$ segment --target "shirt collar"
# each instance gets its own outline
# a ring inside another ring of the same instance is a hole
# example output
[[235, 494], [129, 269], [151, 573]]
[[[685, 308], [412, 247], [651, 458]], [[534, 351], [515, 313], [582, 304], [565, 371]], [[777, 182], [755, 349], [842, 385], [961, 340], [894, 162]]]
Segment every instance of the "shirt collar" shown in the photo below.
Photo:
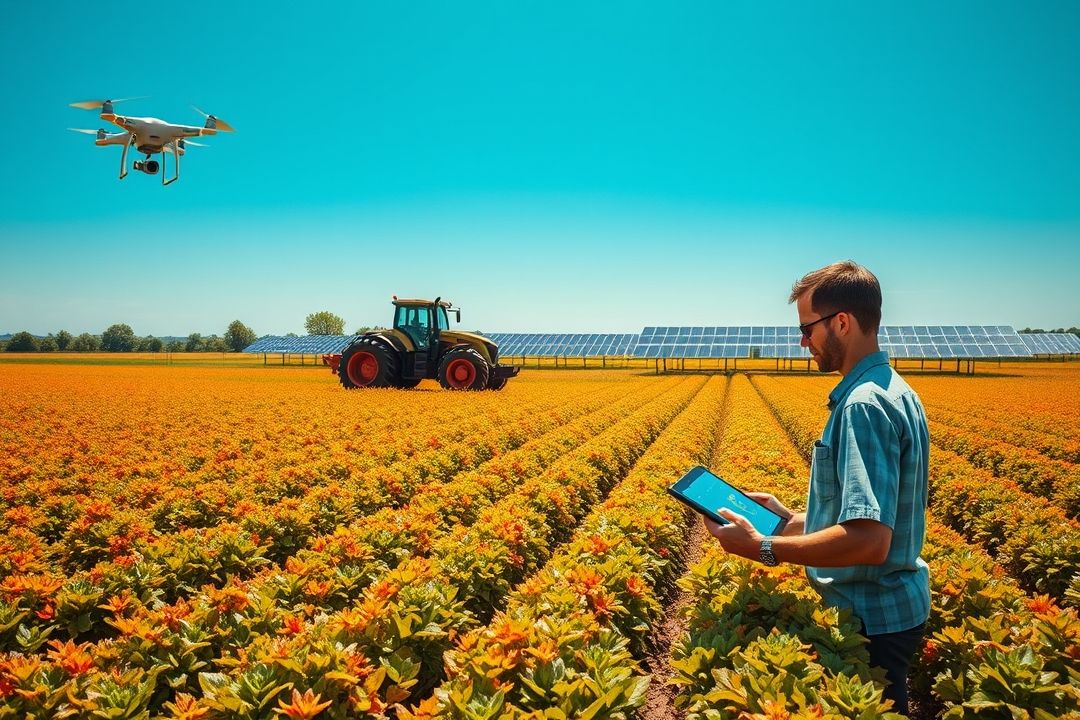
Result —
[[829, 395], [828, 408], [833, 409], [836, 405], [850, 390], [860, 377], [873, 367], [890, 364], [886, 351], [879, 351], [869, 354], [859, 361], [832, 391]]

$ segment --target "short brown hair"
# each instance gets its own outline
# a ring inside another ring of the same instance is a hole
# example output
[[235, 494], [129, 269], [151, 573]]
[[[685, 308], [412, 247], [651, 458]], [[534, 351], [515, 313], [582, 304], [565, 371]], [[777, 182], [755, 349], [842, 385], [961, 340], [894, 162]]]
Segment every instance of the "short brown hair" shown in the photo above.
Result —
[[834, 312], [849, 312], [856, 318], [862, 331], [867, 334], [876, 333], [880, 325], [882, 297], [878, 280], [870, 271], [850, 260], [832, 264], [807, 274], [794, 284], [789, 299], [790, 304], [807, 292], [811, 292], [811, 308], [816, 312], [824, 315]]

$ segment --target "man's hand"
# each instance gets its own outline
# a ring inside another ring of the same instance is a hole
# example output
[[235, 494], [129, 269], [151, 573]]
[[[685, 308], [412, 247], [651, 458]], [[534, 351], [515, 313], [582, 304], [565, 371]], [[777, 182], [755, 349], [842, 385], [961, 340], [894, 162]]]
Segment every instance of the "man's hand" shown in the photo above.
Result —
[[718, 513], [721, 517], [728, 521], [728, 525], [721, 525], [703, 516], [704, 523], [708, 531], [718, 540], [725, 551], [751, 560], [758, 561], [760, 557], [760, 544], [764, 536], [760, 534], [746, 518], [723, 507]]
[[746, 495], [786, 520], [790, 520], [795, 513], [785, 506], [772, 494], [760, 492], [747, 492]]

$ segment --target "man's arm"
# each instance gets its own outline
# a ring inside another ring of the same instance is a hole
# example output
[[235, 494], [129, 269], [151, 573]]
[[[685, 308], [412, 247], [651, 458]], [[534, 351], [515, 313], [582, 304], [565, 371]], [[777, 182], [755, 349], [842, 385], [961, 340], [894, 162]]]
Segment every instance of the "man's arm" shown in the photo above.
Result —
[[[786, 527], [782, 536], [773, 538], [773, 553], [778, 561], [816, 567], [841, 567], [855, 565], [880, 565], [885, 561], [891, 544], [892, 530], [887, 525], [873, 520], [855, 519], [809, 534], [789, 535]], [[719, 514], [730, 523], [722, 526], [705, 518], [705, 524], [710, 533], [719, 540], [726, 551], [752, 560], [759, 560], [762, 536], [745, 517], [724, 509]]]
[[887, 525], [873, 520], [857, 519], [804, 535], [789, 536], [786, 527], [783, 536], [773, 540], [773, 553], [778, 561], [814, 567], [842, 567], [854, 565], [879, 565], [885, 562], [892, 541], [892, 531]]

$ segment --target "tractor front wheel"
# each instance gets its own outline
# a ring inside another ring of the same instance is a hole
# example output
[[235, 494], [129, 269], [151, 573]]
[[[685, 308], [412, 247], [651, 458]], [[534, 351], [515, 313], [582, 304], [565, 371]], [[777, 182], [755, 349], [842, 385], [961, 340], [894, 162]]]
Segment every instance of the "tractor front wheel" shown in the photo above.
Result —
[[490, 381], [488, 387], [489, 390], [495, 390], [495, 391], [503, 389], [507, 383], [507, 378], [503, 377], [499, 378], [492, 377]]
[[461, 390], [481, 390], [487, 387], [490, 373], [490, 369], [486, 361], [476, 350], [466, 347], [449, 350], [443, 357], [439, 365], [438, 378], [441, 385], [446, 389]]
[[362, 337], [343, 352], [338, 372], [341, 383], [346, 389], [363, 388], [380, 388], [391, 387], [397, 385], [399, 364], [397, 354], [383, 343]]

